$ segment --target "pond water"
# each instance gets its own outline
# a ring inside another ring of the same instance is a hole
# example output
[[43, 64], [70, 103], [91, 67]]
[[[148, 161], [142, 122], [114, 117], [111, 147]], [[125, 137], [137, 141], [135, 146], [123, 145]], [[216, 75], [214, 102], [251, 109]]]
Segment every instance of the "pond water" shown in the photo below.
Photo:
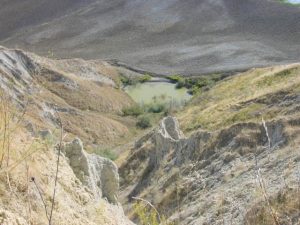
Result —
[[164, 102], [168, 103], [169, 102], [184, 103], [188, 101], [192, 96], [191, 95], [187, 93], [187, 89], [185, 88], [177, 89], [175, 88], [175, 84], [167, 82], [146, 82], [130, 86], [126, 86], [124, 89], [132, 98], [135, 102], [142, 104], [147, 104], [152, 103], [156, 101]]

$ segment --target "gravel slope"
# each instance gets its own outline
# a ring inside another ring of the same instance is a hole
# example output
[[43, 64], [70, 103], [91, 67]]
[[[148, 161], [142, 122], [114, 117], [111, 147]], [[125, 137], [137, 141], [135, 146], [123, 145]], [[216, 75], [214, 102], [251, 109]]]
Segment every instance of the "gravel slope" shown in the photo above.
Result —
[[137, 0], [110, 0], [42, 1], [30, 0], [26, 9], [20, 0], [5, 1], [0, 12], [0, 19], [5, 22], [0, 24], [0, 44], [13, 47], [17, 46], [43, 54], [53, 51], [55, 55], [65, 57], [102, 58], [117, 59], [132, 66], [153, 72], [171, 74], [175, 73], [194, 74], [221, 71], [241, 70], [246, 68], [266, 65], [299, 61], [300, 57], [300, 8], [268, 0], [208, 0], [204, 1], [190, 0], [183, 1], [177, 0], [149, 0], [145, 1]]

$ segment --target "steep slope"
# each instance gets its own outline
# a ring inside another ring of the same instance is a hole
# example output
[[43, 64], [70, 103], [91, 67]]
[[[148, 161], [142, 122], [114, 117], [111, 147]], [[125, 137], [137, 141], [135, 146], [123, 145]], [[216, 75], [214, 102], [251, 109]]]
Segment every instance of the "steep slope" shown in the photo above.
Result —
[[195, 74], [219, 71], [228, 71], [239, 70], [256, 66], [284, 63], [299, 60], [299, 24], [300, 19], [299, 8], [269, 0], [214, 0], [200, 1], [190, 0], [186, 1], [172, 0], [159, 1], [155, 0], [143, 1], [132, 0], [128, 1], [123, 0], [57, 1], [34, 1], [26, 2], [14, 0], [3, 2], [0, 13], [2, 22], [0, 27], [1, 35], [0, 39], [2, 44], [13, 47], [17, 45], [23, 48], [41, 53], [45, 55], [52, 50], [57, 56], [67, 57], [102, 58], [114, 58], [134, 66], [140, 67], [145, 70], [163, 74]]
[[[9, 137], [11, 141], [10, 149], [10, 153], [6, 154], [8, 150], [2, 146], [3, 142], [2, 138], [0, 152], [5, 164], [1, 162], [0, 181], [1, 179], [0, 192], [0, 220], [2, 225], [30, 225], [34, 224], [39, 225], [48, 224], [48, 219], [50, 215], [55, 181], [57, 150], [49, 141], [53, 137], [48, 136], [46, 140], [37, 138], [33, 139], [30, 133], [19, 127], [16, 134], [16, 130]], [[113, 225], [133, 225], [126, 217], [120, 204], [116, 201], [118, 193], [118, 175], [112, 167], [116, 168], [112, 162], [103, 163], [110, 160], [93, 155], [88, 155], [89, 158], [102, 163], [96, 167], [89, 161], [88, 166], [96, 169], [97, 177], [101, 176], [99, 181], [92, 176], [88, 177], [95, 182], [101, 181], [101, 185], [92, 188], [89, 184], [79, 178], [75, 172], [84, 172], [84, 164], [79, 164], [76, 171], [72, 166], [72, 157], [64, 155], [65, 153], [60, 156], [59, 170], [56, 188], [55, 204], [52, 219], [52, 224], [63, 225], [71, 224], [78, 225], [83, 225], [87, 224], [94, 225], [98, 224]], [[112, 182], [113, 186], [104, 187], [103, 182]], [[108, 193], [115, 195], [113, 203], [108, 197]], [[78, 146], [73, 145], [71, 150], [75, 152]], [[0, 118], [1, 125], [0, 130], [3, 131], [2, 123], [3, 117]], [[107, 192], [107, 188], [110, 188], [109, 192]], [[66, 144], [70, 150], [69, 144]]]
[[[70, 60], [57, 60], [45, 58], [19, 50], [8, 49], [0, 47], [0, 216], [0, 223], [4, 225], [35, 225], [50, 224], [65, 225], [69, 224], [80, 225], [88, 224], [123, 225], [132, 225], [125, 215], [118, 200], [119, 184], [118, 168], [111, 160], [85, 152], [88, 146], [98, 147], [115, 146], [131, 137], [131, 121], [123, 119], [118, 115], [123, 107], [132, 104], [132, 100], [118, 87], [119, 73], [117, 69], [104, 62], [98, 61], [86, 61], [78, 59]], [[80, 137], [87, 144], [84, 149], [81, 139], [75, 137]]]
[[80, 59], [64, 60], [56, 60], [47, 58], [43, 58], [36, 55], [18, 50], [7, 49], [2, 47], [0, 50], [0, 87], [19, 104], [20, 108], [26, 108], [26, 118], [34, 124], [32, 131], [34, 133], [40, 128], [55, 129], [57, 125], [55, 114], [59, 112], [64, 124], [64, 128], [71, 136], [78, 136], [82, 138], [85, 143], [106, 146], [113, 146], [124, 141], [127, 136], [130, 137], [130, 133], [129, 129], [135, 124], [128, 119], [124, 119], [119, 115], [123, 107], [128, 106], [133, 103], [130, 97], [119, 88], [119, 74], [118, 69], [105, 62], [99, 61], [85, 61]]
[[194, 97], [187, 108], [181, 113], [178, 116], [185, 131], [192, 131], [198, 128], [213, 130], [223, 128], [233, 123], [249, 121], [260, 122], [262, 116], [266, 119], [272, 119], [281, 116], [297, 113], [299, 100], [300, 64], [290, 64], [281, 66], [257, 69], [252, 69], [235, 77], [226, 79], [219, 83], [212, 89], [199, 95]]
[[[222, 81], [211, 89], [196, 96], [185, 110], [177, 114], [179, 121], [174, 117], [167, 117], [163, 119], [157, 128], [137, 141], [132, 148], [129, 155], [120, 168], [122, 196], [123, 202], [130, 206], [135, 202], [133, 197], [139, 197], [151, 202], [161, 213], [177, 224], [245, 224], [249, 225], [260, 224], [273, 225], [275, 217], [282, 224], [299, 224], [300, 213], [297, 192], [299, 185], [299, 177], [300, 113], [299, 109], [300, 103], [300, 75], [299, 64], [260, 69], [254, 69], [226, 80]], [[183, 124], [184, 132], [180, 130], [179, 124]]]

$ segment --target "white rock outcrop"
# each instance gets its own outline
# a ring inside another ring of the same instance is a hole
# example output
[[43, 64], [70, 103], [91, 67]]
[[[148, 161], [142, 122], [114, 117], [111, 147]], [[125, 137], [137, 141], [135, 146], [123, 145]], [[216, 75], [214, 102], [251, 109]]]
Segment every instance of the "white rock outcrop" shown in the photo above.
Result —
[[119, 180], [118, 169], [116, 165], [110, 160], [99, 156], [94, 154], [89, 154], [84, 151], [83, 145], [80, 139], [76, 138], [71, 142], [65, 144], [62, 151], [66, 154], [64, 155], [69, 158], [69, 163], [74, 172], [78, 179], [92, 191], [96, 199], [105, 198], [111, 203], [117, 203], [117, 194], [119, 187]]
[[181, 130], [180, 130], [178, 121], [175, 117], [169, 116], [164, 118], [163, 118], [158, 129], [157, 134], [161, 135], [162, 137], [170, 139], [175, 141], [176, 140], [183, 139], [184, 137], [184, 135]]

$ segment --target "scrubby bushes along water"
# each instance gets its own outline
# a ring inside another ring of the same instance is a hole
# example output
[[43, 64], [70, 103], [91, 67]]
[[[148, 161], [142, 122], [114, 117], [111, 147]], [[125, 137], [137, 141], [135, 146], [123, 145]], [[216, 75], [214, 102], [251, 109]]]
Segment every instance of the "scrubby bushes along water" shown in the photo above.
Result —
[[153, 102], [146, 104], [141, 103], [139, 104], [135, 104], [131, 106], [127, 107], [122, 110], [122, 115], [125, 116], [131, 116], [137, 118], [137, 120], [136, 124], [137, 128], [144, 129], [151, 127], [153, 123], [165, 116], [169, 115], [175, 112], [182, 107], [187, 104], [187, 101], [165, 100], [167, 99], [163, 96], [158, 96], [160, 97], [155, 96], [153, 99]]
[[189, 93], [193, 95], [206, 90], [212, 87], [219, 81], [225, 78], [225, 75], [221, 74], [212, 74], [210, 75], [198, 77], [185, 77], [178, 75], [172, 75], [167, 77], [171, 82], [176, 84], [176, 88], [180, 89], [181, 88], [187, 88]]

